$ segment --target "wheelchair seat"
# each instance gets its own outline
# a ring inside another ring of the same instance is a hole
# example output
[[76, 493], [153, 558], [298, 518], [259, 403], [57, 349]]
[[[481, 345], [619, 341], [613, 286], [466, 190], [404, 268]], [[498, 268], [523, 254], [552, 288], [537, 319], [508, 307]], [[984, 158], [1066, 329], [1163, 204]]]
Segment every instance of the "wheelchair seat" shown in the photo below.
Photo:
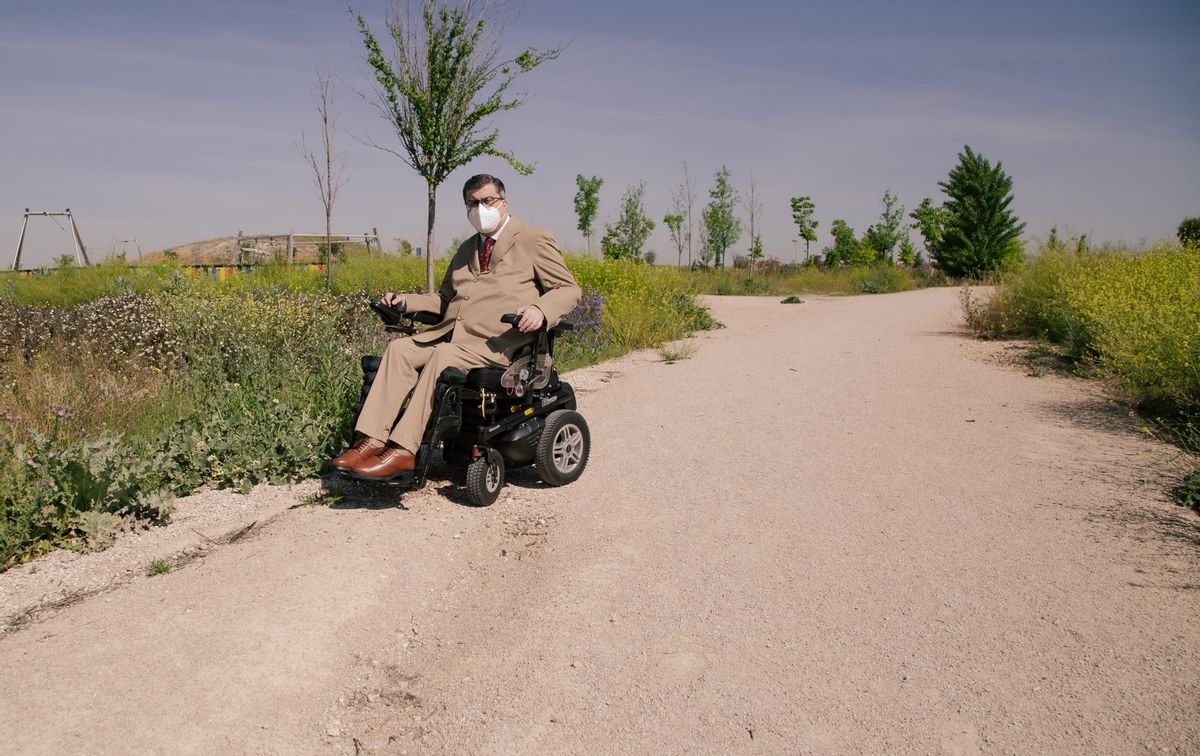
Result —
[[490, 367], [485, 368], [476, 368], [472, 369], [468, 372], [464, 386], [468, 388], [481, 389], [479, 388], [495, 391], [501, 390], [501, 378], [505, 371], [505, 368]]

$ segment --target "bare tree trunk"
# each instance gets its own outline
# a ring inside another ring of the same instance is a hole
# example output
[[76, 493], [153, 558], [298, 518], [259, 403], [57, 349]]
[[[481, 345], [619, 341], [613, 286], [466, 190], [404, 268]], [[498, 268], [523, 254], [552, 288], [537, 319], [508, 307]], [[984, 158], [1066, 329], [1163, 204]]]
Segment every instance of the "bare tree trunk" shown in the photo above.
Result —
[[327, 202], [325, 203], [326, 217], [326, 289], [332, 291], [332, 282], [333, 252], [331, 240], [331, 218], [335, 191], [333, 183], [333, 176], [332, 163], [333, 159], [332, 132], [327, 120], [323, 130], [326, 160], [326, 187]]
[[326, 234], [325, 238], [326, 260], [326, 279], [327, 289], [332, 290], [332, 277], [333, 253], [331, 239], [331, 212], [327, 211], [326, 216]]
[[[333, 86], [326, 68], [320, 68], [317, 75], [317, 86], [315, 90], [317, 108], [322, 124], [321, 145], [324, 152], [324, 167], [315, 152], [308, 146], [302, 130], [300, 144], [301, 153], [313, 172], [313, 179], [324, 207], [326, 219], [325, 251], [326, 287], [332, 289], [333, 248], [331, 240], [332, 212], [339, 189], [349, 181], [345, 173], [345, 153], [335, 153], [334, 138], [336, 130], [337, 113], [332, 104]], [[289, 232], [289, 263], [293, 250], [293, 235]]]
[[693, 223], [694, 186], [691, 181], [686, 161], [684, 164], [684, 178], [683, 187], [687, 210], [686, 217], [686, 237], [688, 250], [689, 268], [691, 268], [693, 261], [692, 235]]
[[743, 205], [747, 212], [749, 221], [750, 241], [747, 259], [748, 263], [748, 278], [752, 278], [755, 268], [755, 252], [758, 221], [762, 212], [762, 201], [757, 192], [756, 183], [752, 171], [750, 175], [749, 186]]
[[434, 273], [433, 269], [434, 233], [436, 202], [436, 185], [427, 182], [428, 194], [428, 219], [426, 243], [426, 280], [428, 293], [434, 293]]

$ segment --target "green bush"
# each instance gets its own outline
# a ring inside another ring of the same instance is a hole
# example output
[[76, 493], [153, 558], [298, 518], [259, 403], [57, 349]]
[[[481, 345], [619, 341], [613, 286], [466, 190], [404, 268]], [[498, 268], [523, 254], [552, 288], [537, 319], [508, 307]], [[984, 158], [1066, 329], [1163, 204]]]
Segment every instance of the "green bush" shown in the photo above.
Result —
[[854, 286], [860, 291], [867, 294], [882, 293], [889, 293], [908, 290], [915, 288], [916, 283], [913, 277], [907, 270], [888, 263], [877, 263], [869, 266], [856, 267], [850, 268], [850, 276]]
[[789, 265], [773, 264], [767, 261], [750, 278], [745, 270], [726, 268], [713, 268], [680, 274], [690, 276], [695, 291], [718, 295], [760, 295], [785, 296], [799, 292], [829, 294], [883, 293], [908, 290], [927, 285], [938, 285], [945, 283], [944, 279], [932, 278], [912, 269], [884, 262], [867, 265], [841, 266], [826, 268], [813, 265]]
[[1181, 222], [1177, 230], [1177, 237], [1181, 245], [1195, 249], [1200, 249], [1200, 217], [1190, 217]]
[[125, 521], [138, 519], [156, 521], [170, 514], [170, 493], [163, 481], [161, 458], [142, 455], [123, 443], [119, 435], [104, 433], [92, 441], [70, 438], [58, 433], [46, 437], [36, 432], [30, 444], [17, 443], [7, 434], [0, 442], [0, 567], [7, 568], [26, 555], [36, 555], [65, 544], [96, 548], [106, 545]]

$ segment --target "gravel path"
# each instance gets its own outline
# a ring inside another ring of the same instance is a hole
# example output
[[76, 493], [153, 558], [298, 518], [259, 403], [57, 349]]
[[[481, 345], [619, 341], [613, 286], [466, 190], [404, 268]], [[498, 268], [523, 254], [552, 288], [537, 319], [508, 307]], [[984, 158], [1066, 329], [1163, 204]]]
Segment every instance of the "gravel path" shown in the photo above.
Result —
[[[669, 365], [650, 351], [573, 374], [594, 439], [592, 464], [577, 484], [547, 490], [527, 471], [486, 511], [465, 507], [443, 480], [400, 498], [349, 486], [334, 506], [301, 506], [317, 485], [254, 493], [207, 527], [204, 547], [171, 540], [184, 565], [166, 577], [142, 577], [145, 562], [164, 555], [123, 540], [126, 556], [101, 569], [100, 555], [64, 558], [0, 575], [10, 632], [0, 639], [0, 741], [17, 753], [233, 752], [296, 753], [1200, 752], [1200, 518], [1163, 500], [1172, 451], [1142, 436], [1126, 412], [1084, 381], [1059, 375], [1031, 377], [1013, 345], [975, 342], [959, 333], [957, 292], [946, 289], [780, 305], [776, 299], [717, 298], [711, 308], [729, 328], [699, 335], [691, 358]], [[87, 583], [96, 594], [54, 612], [43, 604]], [[257, 525], [225, 545], [213, 533], [238, 533], [251, 521]], [[103, 568], [121, 579], [86, 579]]]

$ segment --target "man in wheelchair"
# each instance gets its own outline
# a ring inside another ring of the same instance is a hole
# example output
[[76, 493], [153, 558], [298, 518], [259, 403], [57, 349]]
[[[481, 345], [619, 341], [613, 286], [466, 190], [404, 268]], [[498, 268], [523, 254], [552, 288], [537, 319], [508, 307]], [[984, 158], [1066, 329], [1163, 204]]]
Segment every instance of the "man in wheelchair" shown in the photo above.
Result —
[[[331, 461], [335, 470], [365, 481], [389, 481], [412, 471], [432, 412], [438, 380], [445, 369], [502, 368], [510, 364], [517, 349], [530, 343], [538, 331], [552, 328], [578, 304], [582, 292], [565, 264], [554, 237], [548, 231], [522, 223], [509, 215], [503, 182], [483, 173], [469, 178], [462, 190], [469, 220], [477, 232], [459, 247], [436, 293], [400, 295], [388, 291], [381, 299], [383, 306], [411, 313], [419, 311], [437, 313], [441, 320], [422, 333], [389, 342], [362, 406], [355, 428], [359, 437], [350, 449]], [[500, 322], [502, 314], [515, 313], [520, 317], [514, 325]]]

